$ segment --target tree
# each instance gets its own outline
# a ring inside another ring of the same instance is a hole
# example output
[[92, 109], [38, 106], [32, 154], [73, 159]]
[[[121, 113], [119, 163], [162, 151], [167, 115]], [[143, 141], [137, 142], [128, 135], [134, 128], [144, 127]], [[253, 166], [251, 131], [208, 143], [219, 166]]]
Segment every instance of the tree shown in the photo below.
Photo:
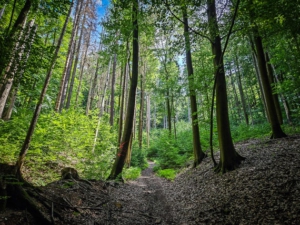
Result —
[[138, 80], [138, 72], [139, 48], [138, 17], [138, 0], [134, 0], [132, 3], [132, 20], [133, 30], [132, 53], [132, 74], [128, 100], [127, 107], [124, 130], [121, 143], [114, 163], [109, 177], [107, 179], [112, 180], [119, 178], [118, 177], [122, 172], [127, 154], [130, 142], [130, 138], [132, 134], [133, 123], [135, 106], [136, 91]]
[[221, 41], [217, 19], [216, 12], [216, 7], [215, 0], [207, 0], [207, 15], [209, 26], [209, 30], [212, 42], [211, 43], [212, 48], [212, 52], [214, 56], [214, 62], [216, 85], [215, 84], [216, 98], [216, 111], [217, 123], [218, 135], [220, 151], [220, 161], [218, 165], [215, 170], [222, 173], [235, 169], [245, 158], [239, 155], [236, 151], [234, 147], [231, 135], [229, 119], [228, 112], [228, 105], [226, 85], [223, 57], [224, 51], [222, 51]]
[[250, 13], [250, 20], [253, 26], [252, 27], [252, 31], [254, 42], [255, 49], [255, 53], [258, 65], [260, 80], [261, 80], [264, 97], [266, 105], [269, 122], [271, 126], [272, 132], [271, 138], [279, 138], [286, 137], [286, 135], [281, 128], [276, 109], [275, 103], [273, 97], [272, 90], [268, 75], [267, 64], [261, 36], [259, 33], [259, 29], [254, 20], [256, 15], [255, 16], [254, 9], [255, 5], [253, 4], [252, 0], [250, 0], [250, 4], [251, 8]]
[[13, 46], [14, 46], [16, 42], [14, 41], [16, 40], [19, 33], [22, 28], [23, 25], [26, 20], [27, 16], [32, 5], [32, 1], [30, 0], [26, 0], [26, 1], [16, 20], [10, 31], [10, 25], [12, 20], [12, 16], [10, 22], [10, 23], [6, 31], [6, 35], [4, 39], [0, 44], [0, 79], [2, 76], [2, 74], [9, 61], [13, 55], [14, 53]]
[[17, 161], [15, 167], [15, 173], [18, 179], [23, 180], [21, 171], [25, 158], [26, 155], [30, 145], [31, 139], [35, 129], [42, 107], [43, 101], [45, 97], [46, 93], [52, 74], [61, 45], [66, 29], [67, 25], [71, 12], [72, 6], [72, 2], [66, 17], [64, 25], [62, 29], [54, 55], [53, 55], [51, 63], [45, 79], [44, 85], [38, 102], [35, 109], [27, 134], [22, 147]]
[[190, 101], [191, 105], [192, 125], [193, 136], [194, 166], [195, 167], [200, 164], [205, 155], [201, 148], [200, 137], [198, 117], [197, 112], [198, 114], [196, 95], [194, 85], [194, 75], [192, 61], [191, 50], [189, 34], [189, 30], [187, 12], [186, 5], [183, 5], [182, 8], [183, 17], [184, 25], [185, 48], [186, 54], [186, 64], [188, 73], [189, 91]]

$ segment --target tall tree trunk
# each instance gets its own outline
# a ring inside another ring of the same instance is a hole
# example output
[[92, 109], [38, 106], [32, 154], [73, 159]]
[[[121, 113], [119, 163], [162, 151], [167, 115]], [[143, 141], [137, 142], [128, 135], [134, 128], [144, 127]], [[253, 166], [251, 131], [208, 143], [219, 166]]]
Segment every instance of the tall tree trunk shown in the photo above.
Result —
[[147, 148], [151, 147], [150, 146], [150, 137], [151, 121], [151, 107], [150, 100], [150, 96], [149, 92], [146, 96], [146, 104], [147, 108], [146, 119], [147, 122], [146, 123], [147, 139]]
[[249, 125], [249, 118], [247, 110], [246, 101], [242, 85], [241, 79], [240, 66], [239, 68], [238, 58], [236, 54], [235, 62], [237, 67], [237, 72], [238, 86], [239, 92], [241, 99], [243, 109], [245, 120], [247, 125]]
[[194, 78], [194, 77], [191, 52], [190, 47], [189, 26], [188, 24], [187, 11], [185, 4], [182, 8], [183, 17], [184, 25], [185, 50], [186, 52], [186, 63], [188, 74], [189, 92], [191, 108], [192, 120], [193, 145], [194, 158], [194, 162], [193, 166], [195, 167], [200, 164], [203, 159], [205, 156], [204, 152], [202, 150], [200, 140], [199, 124], [198, 117], [197, 103], [195, 91]]
[[[89, 102], [89, 110], [92, 110], [95, 98], [96, 92], [97, 81], [99, 76], [100, 62], [100, 57], [98, 56], [96, 65], [96, 69], [95, 71], [93, 80], [91, 88], [91, 92], [89, 98], [90, 99]], [[100, 40], [99, 47], [99, 52], [103, 51], [102, 50], [102, 43]], [[102, 36], [103, 38], [103, 35]]]
[[5, 3], [3, 7], [0, 11], [0, 21], [4, 13], [6, 6], [6, 5]]
[[171, 100], [172, 107], [173, 117], [173, 121], [174, 135], [175, 140], [177, 137], [176, 122], [177, 122], [176, 119], [176, 112], [174, 102], [174, 95], [172, 95]]
[[[2, 46], [0, 46], [0, 78], [7, 64], [11, 58], [11, 53], [14, 53], [13, 49], [15, 44], [15, 40], [20, 30], [22, 30], [23, 24], [25, 24], [26, 19], [32, 4], [31, 0], [26, 0], [26, 1], [17, 18], [13, 25], [11, 31], [10, 28], [12, 20], [12, 18], [11, 20], [8, 28], [7, 29], [7, 34], [4, 41]], [[14, 12], [15, 4], [16, 0], [14, 3], [13, 10]], [[12, 14], [11, 18], [12, 17], [13, 17], [13, 12]]]
[[124, 108], [125, 102], [126, 104], [125, 98], [127, 87], [127, 82], [126, 82], [129, 71], [130, 54], [129, 47], [129, 42], [127, 38], [126, 47], [127, 57], [125, 61], [124, 74], [123, 73], [122, 90], [121, 104], [120, 111], [119, 129], [118, 142], [119, 146], [121, 143], [123, 127], [124, 115]]
[[269, 117], [267, 109], [265, 97], [264, 92], [262, 85], [261, 77], [260, 74], [257, 63], [257, 58], [256, 56], [254, 44], [253, 43], [253, 47], [252, 58], [255, 70], [256, 77], [257, 79], [260, 92], [259, 93], [260, 99], [263, 107], [263, 111], [264, 115], [267, 119], [269, 122]]
[[109, 80], [110, 73], [111, 61], [112, 59], [110, 58], [108, 69], [107, 75], [106, 78], [104, 77], [102, 78], [105, 78], [105, 81], [103, 87], [103, 95], [100, 101], [99, 108], [99, 112], [97, 125], [95, 135], [92, 151], [93, 154], [96, 146], [99, 130], [102, 116], [104, 112], [105, 97], [108, 84]]
[[[10, 92], [9, 102], [9, 106], [8, 107], [4, 112], [3, 116], [2, 116], [4, 120], [9, 120], [12, 114], [13, 107], [15, 102], [18, 90], [22, 77], [24, 73], [24, 69], [27, 63], [28, 58], [29, 58], [31, 47], [35, 37], [37, 29], [37, 25], [34, 25], [34, 20], [32, 20], [28, 25], [28, 32], [29, 32], [28, 36], [24, 42], [29, 42], [26, 49], [26, 45], [21, 48], [24, 49], [24, 53], [20, 56], [20, 60], [15, 66], [13, 77], [13, 80], [15, 76], [16, 78], [17, 84], [14, 84], [14, 86]], [[26, 55], [22, 60], [22, 57], [24, 54]]]
[[[291, 125], [293, 124], [292, 122], [292, 118], [291, 113], [292, 115], [289, 104], [284, 94], [282, 93], [281, 92], [280, 96], [282, 100], [286, 115], [288, 123]], [[282, 74], [276, 74], [274, 65], [273, 68], [273, 69], [275, 73], [275, 77], [277, 84], [282, 83], [283, 79], [283, 78]]]
[[[140, 107], [139, 118], [139, 122], [138, 137], [139, 149], [142, 149], [142, 144], [143, 128], [143, 119], [144, 103], [144, 94], [143, 79], [144, 81], [143, 73], [141, 73], [140, 86]], [[144, 76], [145, 74], [145, 68], [144, 70]]]
[[110, 108], [110, 125], [113, 126], [114, 120], [114, 111], [115, 99], [114, 101], [115, 95], [115, 88], [116, 72], [117, 56], [118, 55], [114, 54], [113, 65], [112, 77], [111, 86], [111, 91]]
[[83, 76], [83, 72], [86, 61], [88, 49], [90, 44], [90, 39], [91, 31], [93, 30], [89, 29], [87, 38], [86, 42], [87, 41], [85, 48], [84, 54], [82, 58], [80, 71], [79, 84], [77, 88], [75, 103], [75, 107], [79, 106], [78, 105], [78, 102], [81, 89], [82, 82]]
[[125, 123], [123, 136], [112, 170], [108, 179], [116, 179], [122, 172], [127, 154], [130, 141], [130, 137], [132, 133], [134, 115], [135, 107], [136, 91], [138, 80], [138, 69], [139, 51], [138, 18], [138, 0], [134, 0], [133, 3], [132, 12], [133, 34], [133, 39], [132, 46], [133, 44], [132, 67], [132, 75], [130, 87], [128, 103]]
[[62, 29], [55, 52], [51, 61], [51, 63], [45, 79], [44, 85], [37, 104], [30, 124], [26, 137], [23, 144], [18, 158], [16, 162], [15, 169], [15, 173], [17, 177], [21, 180], [23, 180], [21, 171], [25, 158], [25, 157], [30, 145], [32, 136], [34, 132], [42, 107], [42, 105], [52, 74], [60, 48], [66, 29], [68, 21], [70, 16], [73, 3], [72, 2], [66, 17], [65, 22]]
[[[266, 51], [265, 56], [266, 63], [268, 78], [269, 78], [269, 82], [272, 88], [273, 85], [275, 85], [274, 79], [274, 75], [272, 65], [271, 65], [269, 56], [267, 52]], [[275, 106], [278, 119], [278, 120], [281, 126], [283, 123], [283, 121], [282, 114], [279, 102], [278, 95], [277, 93], [273, 93], [272, 91], [273, 95], [273, 99]]]
[[63, 106], [62, 99], [63, 101], [63, 95], [68, 78], [68, 72], [70, 69], [72, 63], [71, 62], [73, 58], [74, 48], [75, 37], [77, 36], [77, 32], [79, 25], [81, 11], [83, 3], [82, 0], [78, 0], [76, 5], [75, 14], [75, 21], [73, 24], [73, 26], [71, 36], [69, 42], [68, 50], [66, 58], [64, 70], [61, 79], [60, 86], [56, 101], [55, 108], [55, 110], [56, 112], [60, 112], [62, 108], [61, 106]]
[[87, 116], [89, 115], [90, 105], [91, 96], [93, 81], [93, 77], [94, 76], [90, 75], [89, 88], [89, 90], [87, 98], [86, 110], [86, 114]]
[[[20, 47], [18, 42], [15, 50], [16, 54], [16, 55], [9, 64], [9, 65], [6, 69], [5, 79], [3, 84], [1, 88], [0, 105], [0, 118], [2, 118], [2, 113], [3, 115], [5, 105], [10, 92], [13, 86], [14, 81], [17, 77], [19, 83], [22, 76], [22, 70], [25, 71], [20, 67], [24, 67], [26, 63], [29, 56], [30, 49], [34, 38], [33, 33], [37, 32], [36, 31], [36, 26], [34, 26], [34, 20], [33, 20], [29, 22], [29, 23], [26, 30], [21, 32], [23, 34], [24, 32], [23, 42], [24, 42]], [[28, 43], [28, 45], [25, 44]], [[27, 55], [26, 53], [27, 50]]]
[[[86, 19], [86, 13], [84, 13], [84, 16], [82, 20], [80, 33], [78, 42], [76, 48], [75, 59], [74, 66], [72, 72], [70, 86], [68, 91], [68, 95], [66, 105], [66, 109], [69, 109], [71, 103], [72, 93], [73, 95], [73, 90], [76, 74], [77, 69], [77, 65], [79, 60], [80, 51], [82, 42], [83, 35], [85, 27], [84, 26]], [[75, 40], [75, 44], [77, 42], [76, 38]]]
[[240, 114], [241, 116], [240, 107], [240, 103], [238, 98], [236, 89], [233, 76], [231, 69], [232, 68], [229, 68], [230, 78], [233, 91], [234, 99], [234, 103], [236, 110], [237, 108], [237, 113], [235, 113], [233, 109], [235, 108], [233, 106], [232, 110], [233, 114], [237, 117], [236, 121], [240, 121], [241, 117]]
[[227, 171], [235, 169], [241, 162], [244, 158], [238, 154], [235, 150], [232, 139], [231, 135], [229, 119], [228, 112], [228, 103], [227, 96], [225, 75], [223, 59], [223, 55], [221, 47], [221, 39], [219, 33], [219, 31], [216, 14], [215, 0], [207, 0], [207, 12], [209, 28], [210, 35], [212, 39], [212, 52], [214, 56], [214, 64], [216, 80], [216, 109], [217, 123], [218, 135], [220, 151], [220, 160], [219, 164], [216, 169], [217, 172], [225, 173]]
[[257, 27], [253, 28], [254, 39], [254, 43], [256, 50], [258, 65], [259, 70], [265, 97], [267, 109], [269, 117], [269, 121], [271, 125], [272, 130], [272, 134], [271, 138], [279, 138], [286, 137], [286, 135], [282, 130], [277, 116], [275, 104], [274, 104], [272, 91], [268, 76], [266, 65], [266, 62], [261, 38], [259, 35]]

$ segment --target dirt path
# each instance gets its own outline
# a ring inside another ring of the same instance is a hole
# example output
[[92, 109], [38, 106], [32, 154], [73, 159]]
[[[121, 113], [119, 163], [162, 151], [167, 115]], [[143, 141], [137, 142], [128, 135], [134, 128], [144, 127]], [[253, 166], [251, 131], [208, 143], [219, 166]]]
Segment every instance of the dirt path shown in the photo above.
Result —
[[[149, 162], [149, 167], [143, 171], [141, 177], [134, 181], [131, 181], [113, 190], [111, 194], [115, 197], [116, 204], [120, 205], [120, 214], [114, 214], [115, 218], [111, 220], [112, 224], [133, 224], [132, 221], [133, 216], [136, 220], [136, 224], [164, 224], [168, 225], [177, 224], [173, 220], [173, 210], [165, 194], [165, 185], [168, 181], [158, 177], [153, 173], [154, 162]], [[128, 218], [128, 223], [126, 221]]]

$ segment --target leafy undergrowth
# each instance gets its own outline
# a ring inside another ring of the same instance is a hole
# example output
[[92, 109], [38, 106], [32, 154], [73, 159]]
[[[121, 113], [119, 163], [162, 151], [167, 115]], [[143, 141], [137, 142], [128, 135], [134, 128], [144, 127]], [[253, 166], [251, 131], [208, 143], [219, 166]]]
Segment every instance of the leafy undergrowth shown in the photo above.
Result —
[[[129, 181], [124, 184], [99, 181], [72, 181], [64, 180], [55, 182], [41, 188], [35, 196], [35, 200], [40, 203], [43, 213], [49, 217], [51, 213], [51, 206], [53, 202], [55, 224], [59, 225], [66, 224], [70, 225], [87, 224], [118, 224], [122, 225], [153, 224], [187, 224], [191, 225], [202, 224], [300, 224], [300, 136], [289, 136], [288, 138], [273, 140], [264, 139], [258, 140], [249, 140], [235, 145], [237, 150], [246, 159], [239, 168], [223, 175], [217, 174], [213, 172], [211, 160], [207, 157], [196, 169], [187, 169], [179, 175], [171, 182], [154, 175], [153, 168], [155, 164], [151, 163], [149, 168], [143, 171], [141, 177], [133, 181]], [[24, 210], [9, 210], [0, 216], [0, 223], [8, 224], [12, 221], [22, 221], [22, 224], [39, 224]]]
[[171, 181], [173, 181], [175, 179], [176, 175], [176, 171], [173, 169], [165, 169], [163, 170], [158, 170], [157, 175], [161, 177], [163, 177]]

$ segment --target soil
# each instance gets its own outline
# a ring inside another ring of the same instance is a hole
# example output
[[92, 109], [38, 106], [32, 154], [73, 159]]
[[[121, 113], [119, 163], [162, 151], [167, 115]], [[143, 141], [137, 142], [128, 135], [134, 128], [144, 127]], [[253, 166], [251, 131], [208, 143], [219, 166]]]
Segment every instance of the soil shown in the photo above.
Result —
[[[105, 224], [109, 225], [162, 224], [170, 225], [219, 224], [300, 224], [300, 135], [274, 140], [251, 140], [236, 144], [236, 150], [247, 159], [235, 170], [222, 175], [213, 172], [213, 166], [210, 158], [206, 158], [196, 169], [184, 168], [172, 183], [153, 174], [154, 163], [149, 161], [149, 168], [143, 171], [141, 176], [136, 180], [123, 183], [98, 181], [90, 181], [60, 180], [43, 187], [27, 190], [45, 214], [57, 225], [65, 224], [72, 225], [90, 225]], [[33, 224], [41, 224], [21, 206], [14, 206], [7, 209], [4, 213], [0, 213], [0, 225]]]

